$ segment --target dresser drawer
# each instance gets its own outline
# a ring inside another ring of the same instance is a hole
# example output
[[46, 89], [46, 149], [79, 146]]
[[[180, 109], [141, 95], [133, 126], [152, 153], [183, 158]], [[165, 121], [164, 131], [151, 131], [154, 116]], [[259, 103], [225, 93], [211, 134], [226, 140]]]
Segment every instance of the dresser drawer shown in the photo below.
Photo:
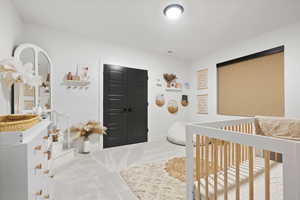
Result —
[[44, 166], [40, 169], [34, 169], [29, 172], [28, 183], [28, 191], [30, 191], [30, 196], [35, 200], [40, 198], [41, 199], [47, 199], [47, 196], [50, 195], [49, 192], [49, 184], [52, 179], [51, 177], [50, 179], [50, 171], [46, 168]]
[[48, 149], [48, 139], [46, 134], [42, 134], [38, 135], [30, 141], [31, 142], [27, 144], [27, 156], [28, 166], [29, 168], [33, 168], [37, 165], [46, 160], [47, 160], [48, 157], [46, 153], [47, 153]]

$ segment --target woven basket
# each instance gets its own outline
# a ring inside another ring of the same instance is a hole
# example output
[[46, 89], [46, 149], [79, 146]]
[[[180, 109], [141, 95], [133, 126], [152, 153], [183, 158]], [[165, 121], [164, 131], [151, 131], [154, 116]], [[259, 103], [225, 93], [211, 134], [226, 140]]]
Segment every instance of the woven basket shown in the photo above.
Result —
[[32, 127], [40, 121], [40, 117], [37, 115], [6, 115], [4, 116], [0, 116], [0, 132], [7, 132], [24, 131]]

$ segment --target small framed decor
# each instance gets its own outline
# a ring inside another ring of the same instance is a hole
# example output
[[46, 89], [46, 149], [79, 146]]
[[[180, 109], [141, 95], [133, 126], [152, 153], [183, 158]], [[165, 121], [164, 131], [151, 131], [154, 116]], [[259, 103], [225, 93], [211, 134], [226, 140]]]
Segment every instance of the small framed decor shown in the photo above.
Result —
[[200, 90], [204, 89], [208, 89], [208, 69], [202, 69], [198, 71], [197, 72], [197, 89]]
[[196, 113], [201, 114], [208, 114], [208, 94], [202, 94], [204, 95], [199, 95], [197, 96], [198, 106], [198, 112]]

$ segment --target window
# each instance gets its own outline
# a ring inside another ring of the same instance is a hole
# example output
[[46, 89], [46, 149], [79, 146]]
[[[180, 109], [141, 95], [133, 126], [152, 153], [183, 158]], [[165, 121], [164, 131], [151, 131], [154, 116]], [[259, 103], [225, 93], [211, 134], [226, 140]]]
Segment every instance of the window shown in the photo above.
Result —
[[218, 113], [225, 115], [248, 116], [262, 115], [267, 116], [284, 116], [284, 47], [283, 46], [272, 49], [240, 58], [222, 63], [217, 65], [218, 81]]

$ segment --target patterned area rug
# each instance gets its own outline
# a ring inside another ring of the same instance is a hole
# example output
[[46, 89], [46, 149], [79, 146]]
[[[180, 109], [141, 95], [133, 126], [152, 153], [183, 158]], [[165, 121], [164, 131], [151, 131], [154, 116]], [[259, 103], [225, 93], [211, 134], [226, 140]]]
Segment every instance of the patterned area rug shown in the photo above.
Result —
[[[179, 180], [185, 182], [186, 172], [186, 164], [184, 156], [179, 158], [174, 158], [166, 162], [165, 167], [165, 169], [168, 173], [171, 176], [178, 179]], [[200, 168], [202, 169], [199, 175], [200, 175], [200, 179], [204, 177], [206, 172], [205, 169], [205, 162], [204, 160], [200, 160]], [[208, 173], [209, 175], [214, 173], [213, 168], [214, 170], [214, 165], [210, 162], [207, 163], [209, 164]], [[194, 178], [196, 181], [196, 171], [194, 171]], [[218, 165], [217, 169], [220, 170], [220, 168]], [[196, 163], [196, 159], [195, 162], [193, 163]]]
[[185, 183], [171, 176], [166, 172], [165, 167], [166, 162], [161, 162], [159, 163], [148, 164], [141, 166], [133, 167], [128, 169], [121, 172], [121, 175], [132, 191], [136, 195], [138, 199], [143, 200], [185, 200], [185, 187], [186, 187]]
[[[142, 166], [138, 166], [130, 168], [121, 172], [121, 175], [130, 188], [137, 197], [141, 200], [181, 200], [185, 199], [185, 186], [186, 188], [185, 179], [186, 168], [185, 165], [185, 158], [174, 158], [170, 160], [157, 163], [147, 164]], [[210, 163], [210, 167], [209, 174], [213, 173], [212, 167]], [[204, 166], [204, 162], [201, 162], [201, 165]]]

